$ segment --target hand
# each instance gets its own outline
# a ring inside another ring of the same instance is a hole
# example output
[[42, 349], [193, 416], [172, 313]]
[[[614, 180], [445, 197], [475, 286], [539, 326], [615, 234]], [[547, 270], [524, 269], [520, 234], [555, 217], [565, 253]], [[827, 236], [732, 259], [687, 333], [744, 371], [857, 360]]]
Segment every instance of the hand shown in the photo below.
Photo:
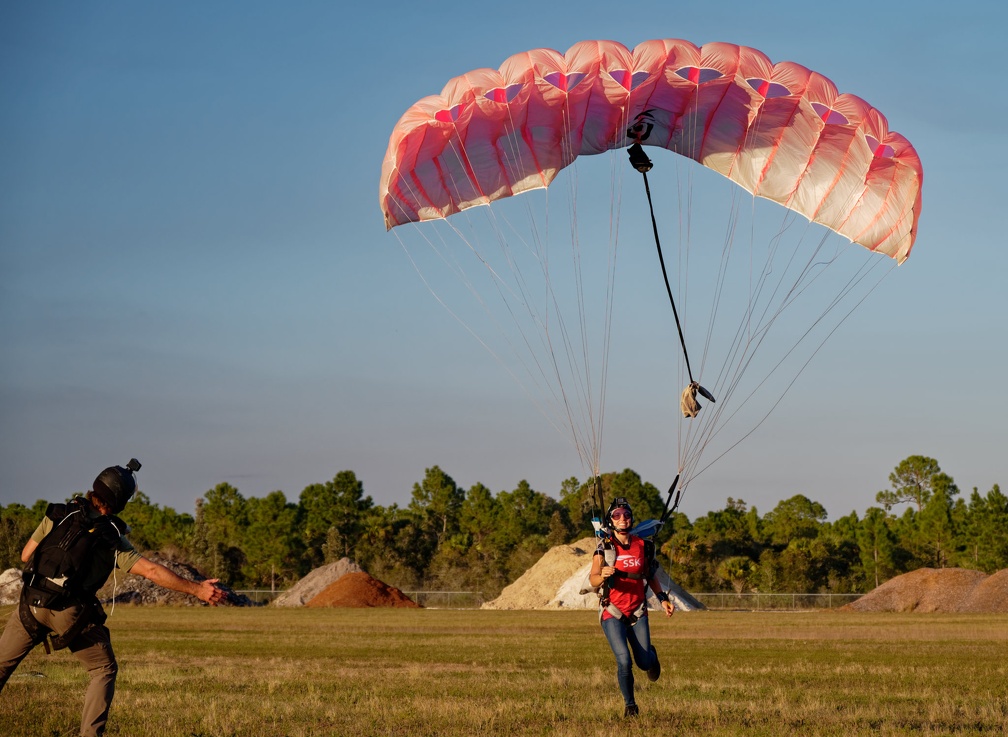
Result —
[[607, 579], [613, 575], [615, 571], [615, 568], [611, 566], [605, 566], [601, 568], [600, 574], [603, 580]]
[[226, 592], [215, 585], [220, 579], [206, 579], [198, 583], [199, 589], [196, 597], [212, 606], [215, 606], [226, 598]]
[[675, 611], [675, 607], [671, 600], [666, 600], [661, 602], [663, 610], [664, 610], [666, 617], [671, 617]]

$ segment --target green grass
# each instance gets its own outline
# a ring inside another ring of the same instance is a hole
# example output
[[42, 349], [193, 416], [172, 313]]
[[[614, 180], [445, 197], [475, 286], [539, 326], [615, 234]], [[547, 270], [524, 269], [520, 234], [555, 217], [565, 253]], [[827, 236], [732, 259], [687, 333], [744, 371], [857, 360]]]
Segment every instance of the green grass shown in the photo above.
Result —
[[[638, 671], [637, 687], [641, 716], [634, 727], [624, 724], [612, 657], [593, 612], [147, 608], [119, 606], [109, 621], [121, 670], [108, 730], [110, 737], [313, 735], [609, 735], [616, 732], [723, 735], [1008, 735], [1008, 617], [991, 615], [885, 615], [830, 612], [802, 613], [700, 612], [652, 618], [652, 635], [664, 663], [661, 680], [652, 684]], [[6, 735], [75, 735], [87, 676], [69, 652], [47, 657], [39, 647], [24, 661], [0, 697], [0, 732]]]

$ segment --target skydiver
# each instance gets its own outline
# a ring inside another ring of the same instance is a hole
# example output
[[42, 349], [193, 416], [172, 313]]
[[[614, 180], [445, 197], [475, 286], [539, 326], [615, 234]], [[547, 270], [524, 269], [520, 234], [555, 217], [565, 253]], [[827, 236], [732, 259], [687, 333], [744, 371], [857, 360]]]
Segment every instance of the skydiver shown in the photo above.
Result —
[[653, 542], [630, 534], [633, 518], [631, 507], [624, 497], [613, 499], [606, 513], [604, 522], [612, 532], [611, 538], [602, 540], [594, 554], [589, 580], [590, 586], [601, 587], [600, 608], [601, 626], [617, 661], [617, 681], [625, 703], [624, 717], [638, 716], [638, 708], [634, 696], [633, 662], [648, 675], [649, 680], [658, 681], [661, 667], [656, 650], [651, 644], [646, 601], [646, 586], [650, 585], [668, 618], [676, 610], [657, 577], [658, 566]]
[[217, 578], [198, 582], [181, 578], [168, 568], [141, 556], [125, 536], [129, 528], [117, 517], [136, 490], [135, 472], [141, 466], [134, 458], [126, 467], [112, 466], [102, 471], [85, 497], [78, 496], [66, 504], [52, 504], [20, 554], [23, 562], [27, 563], [19, 607], [13, 612], [0, 636], [0, 691], [18, 665], [36, 645], [44, 642], [47, 652], [68, 646], [91, 676], [85, 695], [80, 735], [88, 737], [104, 734], [118, 670], [105, 622], [106, 616], [96, 594], [115, 570], [138, 574], [165, 588], [189, 594], [214, 607], [224, 599], [227, 592], [216, 586]]

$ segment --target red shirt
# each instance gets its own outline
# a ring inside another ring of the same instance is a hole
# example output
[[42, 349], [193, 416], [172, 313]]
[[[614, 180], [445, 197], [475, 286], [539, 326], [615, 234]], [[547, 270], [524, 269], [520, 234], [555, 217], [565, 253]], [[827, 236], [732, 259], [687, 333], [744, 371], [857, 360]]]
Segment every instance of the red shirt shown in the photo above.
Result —
[[[614, 567], [619, 572], [639, 574], [642, 578], [628, 578], [624, 576], [615, 575], [609, 578], [609, 601], [626, 615], [632, 615], [646, 600], [646, 591], [649, 562], [646, 557], [644, 539], [631, 535], [628, 543], [625, 547], [614, 538], [612, 543], [617, 555]], [[602, 618], [607, 619], [613, 616], [603, 609]], [[597, 554], [602, 553], [601, 546]]]

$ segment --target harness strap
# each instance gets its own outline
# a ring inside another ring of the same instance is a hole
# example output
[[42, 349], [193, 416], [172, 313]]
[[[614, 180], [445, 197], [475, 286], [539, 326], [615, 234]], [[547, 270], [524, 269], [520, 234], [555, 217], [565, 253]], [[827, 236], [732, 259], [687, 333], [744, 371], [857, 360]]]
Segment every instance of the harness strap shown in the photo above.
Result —
[[646, 600], [630, 615], [626, 615], [613, 604], [609, 603], [602, 609], [607, 612], [614, 618], [623, 620], [631, 626], [635, 625], [642, 615], [643, 616], [646, 609]]

